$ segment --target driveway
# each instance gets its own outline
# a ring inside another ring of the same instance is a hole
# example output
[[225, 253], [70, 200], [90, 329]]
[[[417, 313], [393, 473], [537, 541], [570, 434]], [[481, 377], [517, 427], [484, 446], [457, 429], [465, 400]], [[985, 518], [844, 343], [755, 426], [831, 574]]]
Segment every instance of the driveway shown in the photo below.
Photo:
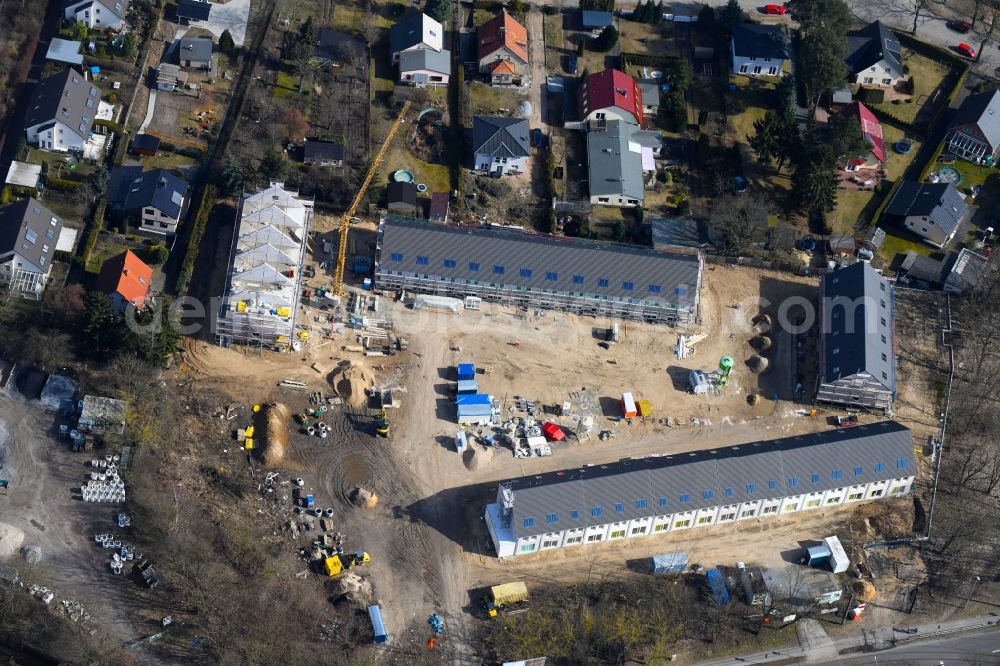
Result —
[[546, 102], [546, 90], [545, 45], [542, 12], [536, 9], [531, 9], [528, 15], [529, 53], [529, 69], [530, 73], [529, 92], [529, 99], [532, 108], [529, 118], [529, 128], [542, 128], [545, 115], [543, 106]]
[[250, 8], [250, 0], [232, 0], [225, 4], [213, 4], [210, 13], [209, 20], [196, 25], [208, 29], [217, 39], [225, 30], [229, 30], [234, 42], [238, 46], [243, 46], [245, 38]]

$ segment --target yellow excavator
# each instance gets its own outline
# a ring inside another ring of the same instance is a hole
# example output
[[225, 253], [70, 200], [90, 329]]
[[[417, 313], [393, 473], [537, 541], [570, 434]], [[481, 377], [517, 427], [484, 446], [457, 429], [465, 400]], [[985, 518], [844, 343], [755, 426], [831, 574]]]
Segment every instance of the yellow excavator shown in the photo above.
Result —
[[332, 289], [333, 293], [343, 297], [343, 285], [347, 248], [348, 231], [351, 220], [355, 215], [370, 185], [376, 174], [387, 151], [399, 129], [411, 105], [410, 101], [406, 101], [400, 111], [374, 159], [366, 176], [348, 209], [342, 217], [339, 229], [339, 238], [338, 257]]
[[387, 413], [384, 407], [383, 407], [375, 421], [375, 427], [376, 435], [380, 437], [388, 438], [390, 433], [390, 426]]
[[353, 567], [367, 565], [370, 561], [370, 557], [368, 553], [363, 551], [349, 554], [335, 554], [329, 557], [324, 560], [323, 569], [326, 575], [331, 577], [336, 576]]

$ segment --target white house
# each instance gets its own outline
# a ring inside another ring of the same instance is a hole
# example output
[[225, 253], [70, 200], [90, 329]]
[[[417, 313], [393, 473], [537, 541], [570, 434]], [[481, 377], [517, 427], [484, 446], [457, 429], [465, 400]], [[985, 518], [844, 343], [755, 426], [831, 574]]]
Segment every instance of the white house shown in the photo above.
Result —
[[442, 51], [444, 30], [442, 24], [429, 16], [418, 12], [410, 12], [390, 29], [390, 49], [394, 63], [399, 62], [400, 54], [405, 51], [414, 50], [422, 50]]
[[780, 25], [765, 25], [753, 23], [743, 23], [733, 27], [731, 41], [732, 73], [754, 76], [782, 76], [784, 63], [789, 58], [788, 49], [788, 38], [784, 27]]
[[52, 260], [62, 228], [62, 220], [33, 198], [29, 198], [0, 208], [0, 283], [26, 298], [41, 299], [51, 267]]
[[848, 37], [848, 54], [845, 58], [851, 80], [857, 84], [891, 87], [905, 76], [901, 47], [898, 37], [880, 22], [876, 21]]
[[110, 210], [121, 211], [142, 230], [151, 233], [167, 235], [173, 235], [185, 210], [188, 194], [188, 183], [163, 168], [144, 172], [141, 166], [119, 166], [111, 170], [106, 196]]
[[473, 118], [473, 138], [474, 170], [498, 175], [524, 173], [530, 152], [529, 129], [527, 120], [507, 117], [477, 116]]
[[110, 28], [116, 31], [121, 30], [128, 8], [128, 0], [66, 0], [64, 8], [64, 19], [68, 21], [81, 22], [91, 29], [103, 29]]
[[88, 82], [83, 74], [72, 68], [61, 73], [53, 75], [39, 82], [27, 111], [25, 122], [27, 142], [40, 148], [60, 152], [82, 152], [90, 133], [100, 105], [101, 93], [99, 89]]
[[895, 422], [887, 421], [853, 428], [681, 454], [650, 457], [524, 477], [499, 484], [496, 502], [486, 506], [485, 520], [498, 557], [502, 558], [577, 545], [659, 535], [692, 528], [732, 523], [889, 497], [902, 497], [909, 492], [918, 469], [910, 430]]
[[952, 241], [964, 221], [970, 218], [974, 211], [966, 203], [963, 195], [951, 183], [925, 183], [903, 182], [885, 210], [885, 216], [901, 224], [934, 247], [943, 248]]

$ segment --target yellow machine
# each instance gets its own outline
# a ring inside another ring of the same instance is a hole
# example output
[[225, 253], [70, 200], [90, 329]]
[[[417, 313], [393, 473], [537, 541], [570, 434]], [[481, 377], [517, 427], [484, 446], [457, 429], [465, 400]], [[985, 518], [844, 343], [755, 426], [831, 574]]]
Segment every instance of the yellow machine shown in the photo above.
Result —
[[370, 561], [369, 554], [361, 550], [356, 553], [352, 554], [339, 554], [326, 558], [323, 565], [325, 574], [331, 577], [339, 575], [344, 571], [353, 567], [367, 565]]
[[496, 617], [501, 608], [512, 605], [520, 604], [527, 600], [528, 596], [528, 591], [525, 582], [513, 582], [494, 586], [490, 588], [487, 594], [483, 596], [482, 603], [484, 609], [489, 617]]
[[390, 433], [390, 426], [386, 409], [382, 407], [379, 417], [376, 419], [375, 424], [376, 436], [388, 438]]
[[339, 228], [339, 242], [337, 262], [332, 290], [334, 294], [343, 295], [343, 283], [347, 249], [347, 242], [349, 225], [375, 176], [388, 148], [391, 144], [404, 118], [410, 107], [410, 101], [406, 101], [403, 106], [379, 150], [366, 176], [348, 209], [343, 216]]
[[254, 441], [253, 436], [255, 430], [253, 424], [244, 430], [244, 449], [248, 451], [252, 450], [254, 447]]

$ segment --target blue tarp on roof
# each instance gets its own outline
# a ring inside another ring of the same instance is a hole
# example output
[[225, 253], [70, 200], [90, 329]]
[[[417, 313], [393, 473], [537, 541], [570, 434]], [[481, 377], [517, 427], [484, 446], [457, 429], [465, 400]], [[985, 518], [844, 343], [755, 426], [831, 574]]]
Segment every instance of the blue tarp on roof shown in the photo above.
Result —
[[490, 406], [490, 396], [487, 394], [470, 394], [466, 395], [458, 395], [455, 403], [461, 406], [483, 405]]
[[463, 380], [474, 379], [476, 373], [474, 364], [470, 363], [462, 363], [458, 365], [458, 379]]
[[594, 11], [585, 9], [582, 13], [582, 24], [584, 28], [603, 28], [612, 25], [613, 18], [611, 12]]

